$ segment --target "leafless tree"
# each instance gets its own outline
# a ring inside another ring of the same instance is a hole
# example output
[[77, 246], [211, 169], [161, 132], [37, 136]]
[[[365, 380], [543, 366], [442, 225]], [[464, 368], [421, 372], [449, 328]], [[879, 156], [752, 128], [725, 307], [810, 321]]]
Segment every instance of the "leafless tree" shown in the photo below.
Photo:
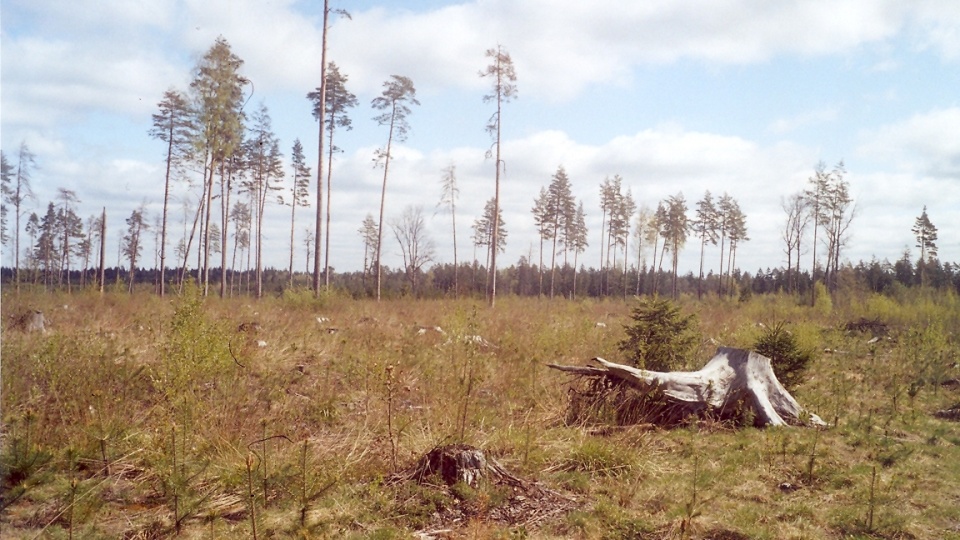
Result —
[[418, 277], [421, 273], [423, 266], [433, 260], [435, 247], [427, 232], [422, 207], [418, 206], [406, 206], [400, 217], [391, 223], [391, 227], [400, 246], [406, 275], [415, 295], [418, 291]]

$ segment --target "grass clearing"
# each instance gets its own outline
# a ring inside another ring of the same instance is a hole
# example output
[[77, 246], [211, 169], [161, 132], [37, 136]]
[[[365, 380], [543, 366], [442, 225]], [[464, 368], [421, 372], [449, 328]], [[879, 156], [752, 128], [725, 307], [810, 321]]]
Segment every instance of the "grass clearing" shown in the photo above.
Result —
[[[595, 355], [626, 363], [618, 349], [633, 303], [502, 298], [494, 312], [473, 300], [361, 301], [330, 295], [317, 300], [302, 292], [264, 299], [205, 299], [190, 291], [179, 298], [116, 294], [15, 294], [3, 291], [3, 321], [24, 308], [41, 309], [49, 321], [46, 333], [27, 333], [4, 326], [2, 338], [2, 534], [3, 538], [130, 537], [254, 537], [307, 538], [413, 538], [416, 531], [452, 528], [458, 538], [960, 538], [960, 424], [931, 415], [960, 401], [960, 342], [960, 304], [955, 296], [908, 291], [899, 297], [852, 297], [808, 309], [787, 296], [755, 295], [748, 301], [683, 298], [682, 311], [696, 314], [700, 342], [688, 368], [702, 366], [719, 344], [749, 348], [766, 326], [785, 321], [801, 347], [814, 351], [805, 377], [793, 395], [832, 425], [828, 430], [737, 428], [709, 421], [677, 428], [567, 424], [570, 378], [543, 366], [548, 362], [578, 364]], [[439, 445], [457, 441], [480, 447], [515, 475], [567, 496], [577, 504], [548, 518], [511, 522], [505, 509], [511, 495], [493, 486], [438, 488], [384, 481]], [[884, 323], [882, 335], [844, 328], [860, 318]]]

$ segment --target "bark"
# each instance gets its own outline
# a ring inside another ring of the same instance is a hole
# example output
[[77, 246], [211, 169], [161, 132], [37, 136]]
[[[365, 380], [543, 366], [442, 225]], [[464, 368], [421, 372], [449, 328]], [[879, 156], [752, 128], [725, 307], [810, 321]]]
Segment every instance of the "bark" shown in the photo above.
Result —
[[754, 411], [756, 424], [767, 426], [800, 425], [825, 426], [824, 422], [816, 415], [805, 410], [782, 385], [775, 376], [769, 359], [757, 353], [740, 349], [720, 347], [713, 359], [697, 372], [655, 372], [609, 362], [599, 357], [593, 359], [601, 367], [569, 366], [547, 364], [551, 368], [588, 377], [603, 377], [626, 383], [646, 393], [658, 391], [669, 404], [679, 406], [689, 414], [696, 414], [708, 410], [721, 413], [735, 409], [741, 403]]

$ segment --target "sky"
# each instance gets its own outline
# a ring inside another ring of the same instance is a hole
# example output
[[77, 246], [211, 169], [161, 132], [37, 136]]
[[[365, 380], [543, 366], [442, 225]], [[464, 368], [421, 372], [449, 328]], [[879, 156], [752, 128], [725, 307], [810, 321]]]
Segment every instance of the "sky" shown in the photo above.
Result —
[[[736, 0], [618, 1], [530, 0], [420, 1], [333, 0], [330, 7], [350, 13], [331, 17], [327, 59], [336, 62], [360, 104], [350, 112], [354, 129], [335, 134], [341, 152], [333, 163], [330, 265], [338, 271], [359, 270], [363, 263], [363, 243], [357, 231], [366, 214], [378, 215], [383, 172], [373, 166], [374, 151], [386, 144], [387, 129], [377, 124], [370, 104], [393, 74], [412, 78], [421, 105], [412, 108], [408, 140], [395, 146], [386, 193], [386, 219], [392, 222], [407, 206], [422, 206], [437, 262], [453, 262], [451, 215], [438, 208], [443, 170], [453, 164], [460, 192], [456, 216], [460, 261], [474, 259], [470, 227], [494, 192], [494, 164], [485, 155], [492, 142], [484, 128], [494, 108], [483, 100], [491, 82], [478, 74], [489, 62], [484, 52], [499, 45], [513, 57], [518, 97], [503, 107], [502, 130], [505, 171], [500, 185], [508, 245], [500, 266], [537, 258], [539, 243], [531, 212], [535, 197], [562, 165], [585, 209], [590, 245], [580, 259], [587, 267], [600, 265], [599, 186], [604, 179], [619, 174], [639, 206], [654, 209], [661, 200], [682, 192], [691, 210], [706, 191], [733, 196], [745, 214], [749, 240], [739, 247], [736, 265], [748, 272], [785, 265], [782, 199], [805, 189], [817, 163], [844, 163], [856, 210], [842, 261], [898, 260], [907, 249], [915, 261], [919, 253], [911, 227], [924, 208], [939, 231], [939, 259], [960, 263], [960, 2], [949, 0], [816, 0], [796, 1]], [[290, 149], [298, 138], [316, 174], [317, 127], [305, 94], [319, 85], [322, 25], [322, 0], [3, 0], [0, 13], [0, 146], [13, 163], [22, 141], [37, 155], [32, 185], [36, 197], [25, 208], [41, 215], [60, 187], [75, 191], [79, 199], [78, 213], [83, 219], [107, 208], [109, 265], [115, 261], [125, 219], [142, 204], [153, 223], [162, 210], [165, 145], [147, 134], [165, 90], [187, 90], [197, 61], [221, 35], [244, 62], [240, 72], [251, 81], [248, 109], [266, 105], [283, 152], [290, 186]], [[265, 265], [286, 269], [289, 255], [290, 208], [270, 203], [264, 233]], [[182, 236], [185, 205], [191, 216], [200, 192], [196, 182], [173, 184], [169, 247]], [[297, 209], [295, 268], [306, 268], [303, 237], [316, 210]], [[680, 257], [681, 272], [696, 269], [700, 244], [691, 238]], [[383, 261], [401, 267], [400, 246], [385, 228]], [[707, 270], [719, 268], [719, 247], [707, 246]], [[151, 234], [141, 264], [152, 267], [156, 250]], [[1, 263], [12, 265], [12, 248], [5, 246]]]

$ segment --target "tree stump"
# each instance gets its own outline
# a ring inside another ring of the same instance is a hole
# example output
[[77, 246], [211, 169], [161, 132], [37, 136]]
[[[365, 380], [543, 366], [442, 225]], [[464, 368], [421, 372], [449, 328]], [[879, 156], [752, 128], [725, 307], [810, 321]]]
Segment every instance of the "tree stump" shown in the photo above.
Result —
[[11, 328], [16, 329], [30, 333], [35, 332], [46, 333], [46, 319], [41, 311], [30, 309], [18, 314], [11, 316]]
[[480, 449], [464, 444], [450, 444], [436, 447], [421, 457], [413, 467], [401, 473], [398, 479], [406, 479], [422, 483], [430, 477], [439, 477], [446, 485], [451, 486], [460, 481], [475, 488], [481, 479], [503, 483], [515, 486], [523, 486], [523, 481], [510, 473], [495, 460], [487, 457]]
[[625, 383], [638, 389], [646, 395], [656, 393], [661, 396], [665, 405], [685, 416], [696, 414], [709, 410], [720, 414], [746, 405], [754, 415], [756, 425], [766, 426], [801, 425], [823, 426], [827, 425], [818, 416], [803, 409], [778, 380], [774, 373], [769, 359], [755, 352], [721, 346], [714, 357], [698, 372], [656, 372], [610, 362], [598, 357], [593, 359], [601, 367], [571, 366], [548, 364], [550, 368], [586, 377], [601, 378]]

